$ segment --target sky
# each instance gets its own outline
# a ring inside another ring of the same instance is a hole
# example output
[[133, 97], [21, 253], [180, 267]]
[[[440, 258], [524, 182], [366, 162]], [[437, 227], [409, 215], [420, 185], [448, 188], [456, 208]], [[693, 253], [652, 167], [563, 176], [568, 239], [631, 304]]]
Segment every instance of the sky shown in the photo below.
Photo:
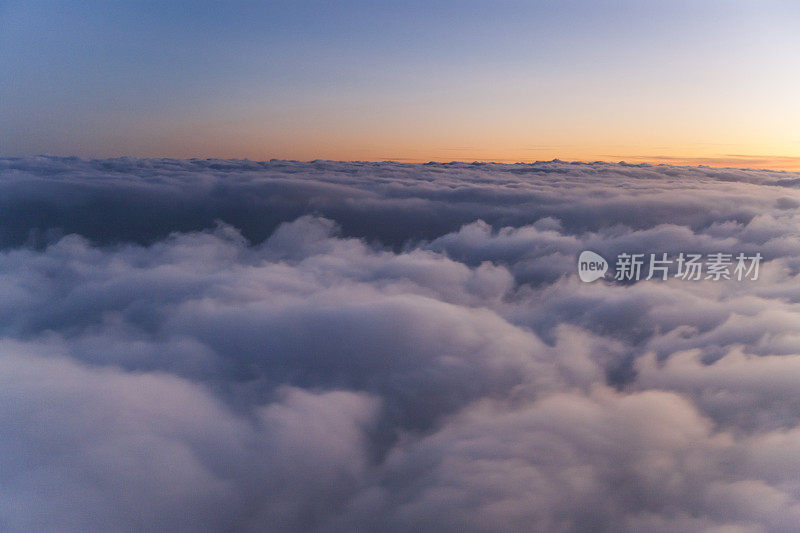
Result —
[[671, 2], [351, 2], [76, 2], [0, 1], [0, 156], [28, 156], [42, 154], [86, 157], [203, 157], [314, 160], [480, 161], [593, 160], [790, 169], [800, 169], [800, 71], [795, 67], [800, 53], [800, 4], [786, 1]]

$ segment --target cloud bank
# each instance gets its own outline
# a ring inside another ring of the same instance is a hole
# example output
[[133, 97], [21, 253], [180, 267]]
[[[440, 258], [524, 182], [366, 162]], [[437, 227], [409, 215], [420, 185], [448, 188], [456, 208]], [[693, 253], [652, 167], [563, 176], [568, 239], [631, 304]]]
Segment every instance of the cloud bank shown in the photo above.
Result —
[[[631, 531], [793, 532], [800, 521], [800, 190], [800, 175], [783, 172], [598, 163], [428, 164], [126, 159], [90, 161], [43, 157], [0, 160], [0, 529], [6, 531]], [[621, 252], [760, 252], [765, 258], [758, 281], [645, 281], [629, 284], [579, 282], [574, 261], [585, 248], [610, 258]]]

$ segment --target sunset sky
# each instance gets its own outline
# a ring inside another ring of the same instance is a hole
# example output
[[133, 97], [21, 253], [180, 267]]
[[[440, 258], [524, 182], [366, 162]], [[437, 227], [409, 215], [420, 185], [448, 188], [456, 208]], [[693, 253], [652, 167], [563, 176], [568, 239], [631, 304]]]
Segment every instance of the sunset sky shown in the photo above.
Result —
[[800, 513], [800, 1], [356, 1], [0, 0], [0, 532], [409, 533], [798, 533]]
[[424, 161], [474, 161], [596, 160], [800, 169], [800, 4], [789, 2], [271, 2], [267, 5], [231, 2], [152, 3], [0, 1], [0, 156], [48, 154], [90, 157], [136, 156]]

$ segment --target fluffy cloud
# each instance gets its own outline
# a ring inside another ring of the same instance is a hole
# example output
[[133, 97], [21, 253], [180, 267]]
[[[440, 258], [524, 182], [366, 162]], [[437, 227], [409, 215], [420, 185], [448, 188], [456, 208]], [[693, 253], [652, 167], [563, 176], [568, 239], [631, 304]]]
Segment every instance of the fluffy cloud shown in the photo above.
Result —
[[[640, 165], [541, 163], [531, 165], [366, 163], [34, 158], [0, 160], [0, 455], [0, 529], [6, 530], [499, 531], [793, 531], [800, 522], [800, 340], [798, 333], [800, 250], [798, 176], [790, 173]], [[581, 283], [575, 274], [576, 256], [586, 248], [610, 258], [621, 252], [760, 252], [765, 258], [758, 281], [662, 281]]]

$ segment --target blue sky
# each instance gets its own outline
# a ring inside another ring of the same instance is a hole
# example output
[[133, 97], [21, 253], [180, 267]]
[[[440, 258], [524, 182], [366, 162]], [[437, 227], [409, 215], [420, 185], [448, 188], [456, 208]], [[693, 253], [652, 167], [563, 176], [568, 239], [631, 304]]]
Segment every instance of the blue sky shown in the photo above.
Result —
[[793, 68], [800, 53], [800, 9], [787, 2], [268, 2], [0, 2], [0, 98], [0, 152], [7, 156], [46, 153], [92, 157], [120, 155], [374, 159], [500, 159], [651, 157], [702, 158], [736, 154], [798, 157], [799, 79]]

